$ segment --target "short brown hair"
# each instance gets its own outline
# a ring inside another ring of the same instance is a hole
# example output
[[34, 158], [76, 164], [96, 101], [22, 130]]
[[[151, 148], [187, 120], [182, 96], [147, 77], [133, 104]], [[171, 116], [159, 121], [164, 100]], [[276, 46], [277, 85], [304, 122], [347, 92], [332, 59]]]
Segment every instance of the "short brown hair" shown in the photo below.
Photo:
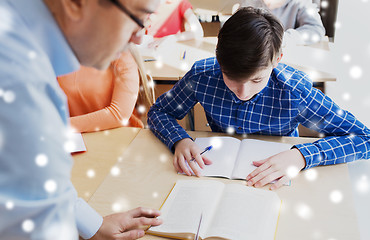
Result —
[[216, 49], [216, 58], [220, 65], [222, 72], [232, 80], [238, 80], [243, 78], [247, 78], [254, 74], [260, 69], [264, 67], [268, 67], [280, 52], [284, 30], [279, 20], [266, 10], [260, 9], [256, 9], [252, 7], [246, 7], [239, 10], [225, 22], [218, 35], [218, 43]]

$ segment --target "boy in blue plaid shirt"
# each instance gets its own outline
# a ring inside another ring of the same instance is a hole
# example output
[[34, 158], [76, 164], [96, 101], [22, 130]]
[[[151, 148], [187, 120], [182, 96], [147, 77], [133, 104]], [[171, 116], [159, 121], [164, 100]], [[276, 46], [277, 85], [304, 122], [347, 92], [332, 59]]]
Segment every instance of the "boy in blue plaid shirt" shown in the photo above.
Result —
[[[148, 124], [153, 133], [175, 153], [173, 164], [176, 170], [191, 175], [190, 168], [198, 177], [205, 164], [211, 164], [210, 160], [200, 155], [200, 150], [182, 127], [177, 123], [176, 119], [182, 119], [198, 101], [203, 106], [209, 124], [213, 132], [227, 132], [230, 128], [238, 134], [253, 134], [287, 136], [299, 136], [297, 126], [301, 124], [327, 136], [313, 143], [297, 144], [292, 149], [254, 163], [258, 168], [245, 177], [248, 185], [260, 187], [277, 180], [270, 188], [274, 190], [290, 180], [287, 171], [291, 166], [300, 170], [322, 165], [335, 164], [370, 158], [370, 130], [350, 113], [340, 108], [328, 97], [312, 86], [312, 82], [306, 74], [279, 62], [282, 57], [281, 44], [284, 30], [276, 18], [262, 10], [250, 8], [242, 8], [227, 21], [219, 32], [215, 57], [197, 61], [191, 69], [171, 90], [159, 97], [148, 113]], [[188, 161], [194, 157], [196, 161]]]

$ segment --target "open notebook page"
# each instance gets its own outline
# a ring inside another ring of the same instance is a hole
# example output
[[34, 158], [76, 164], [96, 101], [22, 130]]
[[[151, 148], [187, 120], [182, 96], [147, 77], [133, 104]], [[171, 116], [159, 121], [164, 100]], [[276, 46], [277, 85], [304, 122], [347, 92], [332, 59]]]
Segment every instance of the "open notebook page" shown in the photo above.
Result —
[[274, 239], [281, 203], [281, 201], [275, 192], [252, 188], [237, 184], [229, 184], [225, 186], [223, 194], [212, 222], [207, 230], [207, 234], [205, 237], [217, 236], [229, 239], [248, 239], [269, 240]]
[[237, 158], [236, 159], [235, 167], [232, 174], [232, 179], [245, 179], [247, 175], [257, 168], [253, 165], [253, 161], [257, 161], [265, 159], [279, 153], [291, 149], [292, 145], [284, 143], [271, 142], [259, 140], [251, 139], [243, 139], [241, 142]]
[[82, 152], [86, 151], [86, 147], [82, 136], [81, 133], [74, 132], [70, 132], [67, 136], [68, 140], [66, 147], [66, 149], [72, 153]]
[[224, 187], [223, 183], [215, 181], [201, 180], [203, 181], [193, 180], [178, 180], [162, 209], [160, 218], [164, 220], [162, 225], [149, 228], [152, 231], [174, 233], [196, 233], [198, 226], [201, 213], [202, 215], [202, 222], [200, 230], [200, 236], [204, 235], [204, 232], [209, 224], [217, 205]]
[[240, 144], [240, 140], [232, 137], [210, 137], [206, 138], [196, 138], [195, 143], [199, 146], [202, 152], [208, 146], [212, 145], [212, 149], [203, 155], [212, 160], [212, 164], [205, 167], [202, 172], [203, 176], [225, 177], [230, 178], [232, 173]]

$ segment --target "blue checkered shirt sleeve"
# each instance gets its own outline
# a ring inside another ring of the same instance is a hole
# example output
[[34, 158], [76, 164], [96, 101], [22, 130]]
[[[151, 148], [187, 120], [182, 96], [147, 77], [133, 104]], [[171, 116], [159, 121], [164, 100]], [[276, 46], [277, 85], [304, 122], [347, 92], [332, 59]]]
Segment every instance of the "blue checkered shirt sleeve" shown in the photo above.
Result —
[[191, 79], [194, 74], [193, 68], [179, 81], [175, 85], [173, 88], [159, 97], [156, 102], [151, 108], [148, 113], [148, 126], [152, 131], [162, 142], [168, 146], [170, 150], [174, 150], [173, 145], [178, 141], [185, 138], [191, 138], [183, 128], [178, 124], [177, 120], [184, 118], [197, 102], [194, 93], [193, 85]]
[[320, 165], [327, 165], [350, 162], [359, 159], [370, 159], [370, 130], [349, 112], [342, 109], [327, 96], [315, 88], [305, 85], [301, 95], [301, 100], [298, 108], [300, 111], [298, 118], [299, 122], [303, 125], [318, 132], [322, 133], [327, 136], [313, 143], [308, 143], [295, 145], [305, 157], [306, 163], [306, 169]]

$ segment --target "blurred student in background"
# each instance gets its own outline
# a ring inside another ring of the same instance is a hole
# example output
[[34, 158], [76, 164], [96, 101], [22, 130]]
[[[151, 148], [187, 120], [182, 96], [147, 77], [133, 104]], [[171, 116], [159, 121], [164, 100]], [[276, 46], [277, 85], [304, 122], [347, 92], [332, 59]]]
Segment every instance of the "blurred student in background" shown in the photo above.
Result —
[[283, 46], [288, 45], [309, 45], [323, 40], [325, 33], [325, 29], [322, 22], [316, 5], [310, 0], [242, 0], [240, 6], [241, 7], [249, 6], [263, 8], [270, 10], [281, 22], [284, 28]]
[[[102, 71], [94, 68], [81, 66], [79, 70], [70, 74], [58, 77], [59, 84], [67, 96], [69, 108], [71, 124], [75, 131], [80, 132], [88, 132], [104, 130], [125, 126], [143, 128], [144, 124], [140, 119], [140, 114], [145, 107], [150, 107], [154, 101], [153, 87], [149, 87], [148, 77], [145, 73], [141, 59], [135, 47], [131, 44], [130, 51], [122, 52], [119, 58], [111, 63], [108, 69]], [[135, 107], [137, 103], [140, 84], [142, 90], [144, 103], [136, 111]]]
[[150, 16], [150, 23], [147, 27], [147, 34], [156, 38], [160, 38], [172, 35], [176, 36], [176, 40], [182, 41], [198, 38], [202, 38], [204, 34], [202, 27], [198, 19], [194, 13], [191, 5], [188, 0], [162, 0], [159, 8], [156, 13]]

